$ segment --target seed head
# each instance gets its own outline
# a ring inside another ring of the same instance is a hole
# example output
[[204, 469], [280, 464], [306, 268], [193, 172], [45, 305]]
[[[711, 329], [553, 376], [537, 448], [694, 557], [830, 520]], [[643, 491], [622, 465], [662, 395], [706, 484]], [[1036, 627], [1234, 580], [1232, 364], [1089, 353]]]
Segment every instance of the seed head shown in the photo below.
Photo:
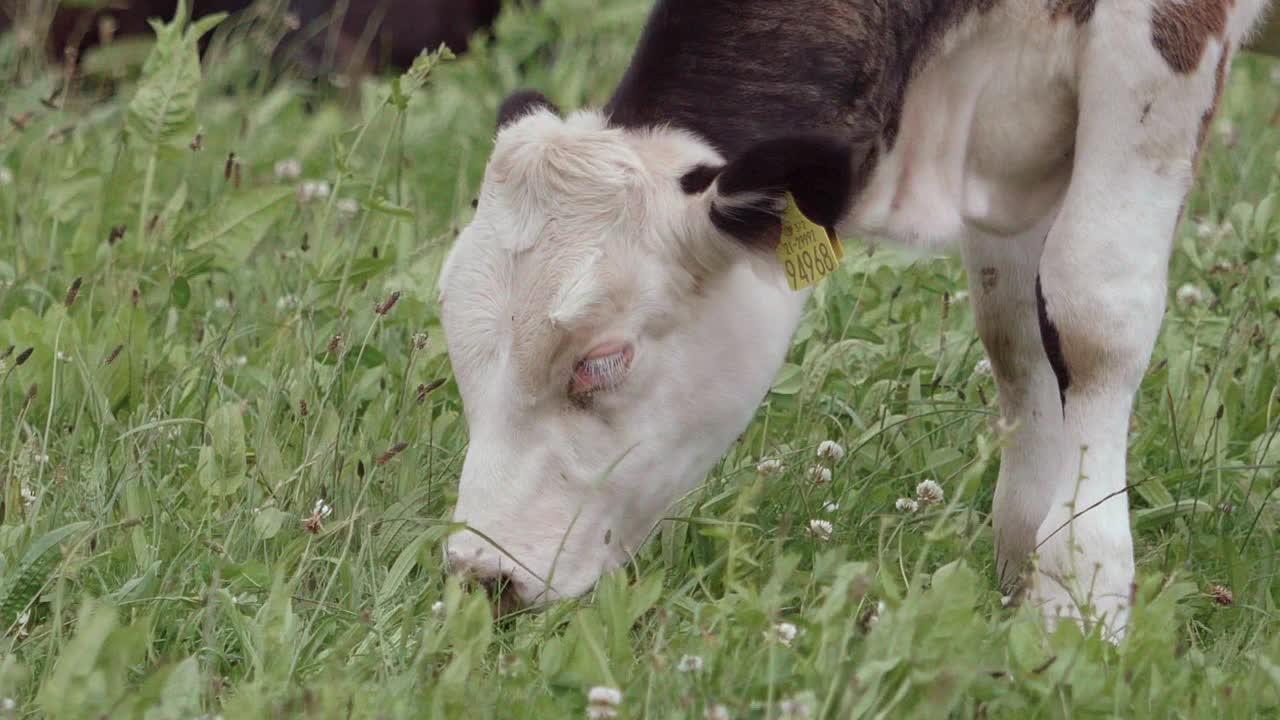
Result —
[[122, 351], [124, 346], [123, 344], [118, 344], [111, 352], [104, 361], [104, 365], [111, 365], [118, 357]]
[[375, 313], [381, 316], [385, 316], [396, 304], [400, 298], [401, 294], [399, 291], [394, 291], [384, 302], [375, 306]]
[[825, 440], [817, 447], [817, 454], [819, 458], [831, 462], [838, 462], [845, 456], [845, 449], [838, 443], [831, 440]]
[[77, 277], [72, 283], [68, 290], [64, 299], [64, 304], [66, 308], [70, 309], [74, 304], [78, 296], [82, 283], [82, 277]]
[[416, 398], [419, 403], [424, 402], [429, 394], [433, 392], [445, 384], [446, 380], [442, 378], [431, 381], [432, 382], [425, 384], [420, 384], [417, 389], [417, 393]]
[[426, 348], [429, 337], [428, 333], [424, 331], [414, 332], [412, 340], [414, 349], [420, 351]]
[[343, 336], [340, 334], [335, 334], [330, 340], [327, 346], [327, 353], [336, 355], [341, 346], [343, 341]]
[[385, 452], [376, 459], [375, 464], [379, 466], [385, 465], [406, 449], [408, 446], [408, 442], [399, 442]]
[[34, 349], [33, 347], [28, 347], [20, 353], [18, 355], [15, 359], [15, 366], [21, 366], [26, 363], [33, 353]]

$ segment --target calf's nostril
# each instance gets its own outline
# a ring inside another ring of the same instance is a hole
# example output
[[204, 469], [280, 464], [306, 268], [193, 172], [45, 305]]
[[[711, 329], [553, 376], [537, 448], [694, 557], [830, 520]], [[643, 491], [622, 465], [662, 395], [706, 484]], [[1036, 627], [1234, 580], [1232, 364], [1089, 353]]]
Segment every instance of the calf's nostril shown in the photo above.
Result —
[[510, 614], [520, 609], [523, 605], [513, 579], [507, 573], [500, 573], [495, 575], [478, 578], [476, 581], [485, 591], [494, 604], [495, 616], [499, 617]]

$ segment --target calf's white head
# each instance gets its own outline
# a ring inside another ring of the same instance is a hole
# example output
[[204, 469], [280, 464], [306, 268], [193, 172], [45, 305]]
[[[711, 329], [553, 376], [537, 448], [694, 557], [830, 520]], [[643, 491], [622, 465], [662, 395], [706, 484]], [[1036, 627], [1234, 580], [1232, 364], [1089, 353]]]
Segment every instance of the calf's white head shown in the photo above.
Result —
[[812, 220], [833, 227], [848, 205], [853, 162], [848, 145], [823, 137], [803, 136], [768, 139], [726, 161], [705, 141], [671, 128], [621, 129], [596, 112], [563, 117], [538, 93], [518, 93], [505, 103], [473, 220], [461, 234], [443, 269], [440, 285], [444, 330], [470, 433], [454, 519], [468, 526], [447, 540], [449, 567], [500, 591], [503, 609], [537, 604], [590, 590], [601, 574], [628, 561], [672, 503], [695, 486], [746, 426], [783, 360], [805, 297], [790, 291], [769, 251], [776, 245], [783, 197], [789, 191]]

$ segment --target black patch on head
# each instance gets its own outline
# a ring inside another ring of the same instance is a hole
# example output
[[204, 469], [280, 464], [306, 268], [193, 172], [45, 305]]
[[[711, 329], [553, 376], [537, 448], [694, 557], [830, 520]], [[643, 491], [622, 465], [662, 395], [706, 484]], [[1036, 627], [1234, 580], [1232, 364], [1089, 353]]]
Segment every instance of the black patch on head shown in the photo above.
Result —
[[508, 96], [499, 107], [498, 113], [497, 126], [499, 130], [531, 113], [541, 109], [546, 109], [558, 115], [560, 114], [559, 108], [539, 91], [526, 89], [517, 91]]
[[1057, 380], [1060, 392], [1060, 400], [1065, 416], [1065, 399], [1066, 393], [1071, 384], [1071, 375], [1064, 355], [1060, 337], [1057, 327], [1049, 317], [1045, 300], [1042, 289], [1041, 279], [1037, 275], [1036, 284], [1036, 295], [1037, 307], [1042, 343]]
[[699, 165], [685, 174], [681, 179], [682, 190], [687, 194], [699, 194], [705, 191], [711, 185], [724, 169], [722, 166], [716, 167], [705, 165]]
[[[846, 142], [826, 135], [808, 134], [781, 137], [757, 143], [731, 162], [718, 176], [717, 193], [728, 202], [712, 209], [712, 220], [719, 229], [749, 244], [758, 243], [764, 238], [776, 239], [779, 221], [773, 202], [788, 192], [793, 195], [799, 208], [809, 219], [826, 228], [834, 228], [847, 212], [851, 199], [855, 167], [860, 161], [854, 157], [855, 149]], [[739, 207], [732, 203], [734, 196], [760, 194], [766, 196], [761, 207]]]

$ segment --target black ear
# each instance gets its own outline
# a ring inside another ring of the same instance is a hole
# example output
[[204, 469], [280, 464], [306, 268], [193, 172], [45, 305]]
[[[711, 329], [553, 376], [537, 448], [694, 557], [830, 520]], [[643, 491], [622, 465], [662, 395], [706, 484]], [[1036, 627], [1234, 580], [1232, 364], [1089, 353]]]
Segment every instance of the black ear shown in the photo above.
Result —
[[517, 90], [506, 98], [500, 106], [498, 111], [497, 126], [499, 130], [531, 113], [541, 109], [547, 109], [559, 116], [560, 112], [558, 108], [538, 90]]
[[[711, 220], [720, 229], [747, 244], [776, 244], [780, 231], [780, 212], [784, 195], [791, 192], [800, 209], [810, 220], [832, 230], [848, 211], [854, 189], [855, 165], [862, 166], [866, 154], [843, 139], [825, 135], [806, 134], [781, 137], [759, 142], [734, 159], [716, 176], [716, 196], [712, 201]], [[685, 188], [697, 185], [689, 182]]]

